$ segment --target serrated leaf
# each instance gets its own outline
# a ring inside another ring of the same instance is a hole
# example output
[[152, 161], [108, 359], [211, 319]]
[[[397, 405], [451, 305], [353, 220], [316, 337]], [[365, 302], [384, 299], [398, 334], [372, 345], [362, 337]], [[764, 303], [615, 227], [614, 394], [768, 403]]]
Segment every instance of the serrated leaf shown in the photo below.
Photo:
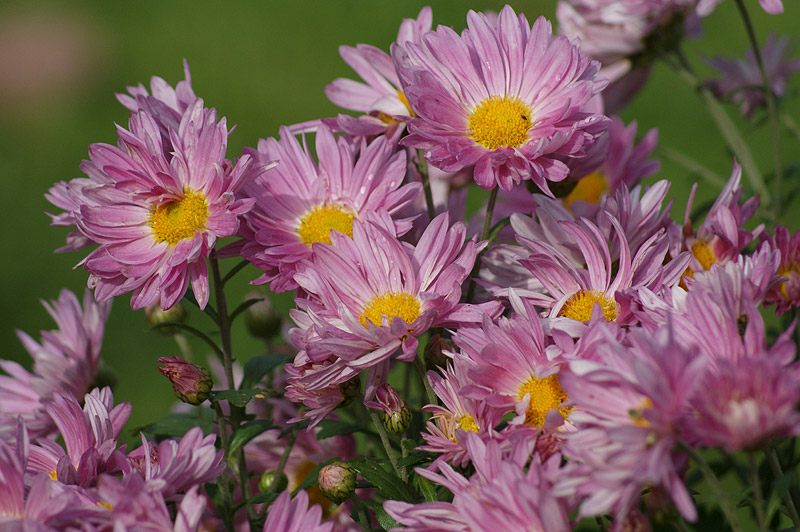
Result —
[[237, 407], [244, 407], [254, 398], [262, 399], [267, 397], [269, 390], [263, 389], [243, 389], [241, 390], [225, 390], [212, 392], [214, 401], [219, 401], [224, 400]]
[[373, 510], [375, 514], [376, 519], [383, 530], [389, 530], [393, 528], [398, 528], [402, 525], [392, 518], [383, 508], [382, 504], [374, 501], [365, 500], [367, 501], [362, 501], [364, 505]]
[[283, 364], [291, 360], [290, 356], [274, 353], [257, 356], [251, 359], [245, 364], [244, 371], [244, 376], [240, 388], [243, 389], [248, 389], [259, 383], [266, 374], [278, 365]]
[[166, 437], [182, 437], [191, 429], [199, 426], [205, 435], [212, 433], [214, 429], [214, 425], [210, 418], [205, 417], [199, 417], [194, 413], [177, 413], [170, 414], [155, 422], [140, 429], [145, 435], [153, 437], [157, 436]]
[[239, 426], [233, 434], [230, 443], [229, 456], [233, 456], [238, 450], [248, 442], [257, 436], [268, 430], [276, 427], [269, 420], [253, 420]]
[[405, 483], [401, 480], [393, 473], [388, 472], [377, 460], [365, 457], [357, 457], [348, 461], [348, 464], [352, 466], [365, 480], [369, 482], [379, 490], [384, 498], [409, 502], [415, 502], [416, 498]]
[[338, 435], [348, 435], [357, 432], [362, 431], [362, 428], [356, 425], [342, 421], [325, 419], [319, 425], [321, 428], [320, 432], [316, 435], [317, 441]]

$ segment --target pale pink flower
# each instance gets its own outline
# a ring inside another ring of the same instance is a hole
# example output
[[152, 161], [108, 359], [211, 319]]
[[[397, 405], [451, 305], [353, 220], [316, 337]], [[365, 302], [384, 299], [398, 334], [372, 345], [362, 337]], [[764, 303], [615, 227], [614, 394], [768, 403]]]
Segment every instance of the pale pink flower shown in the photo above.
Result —
[[595, 78], [599, 65], [586, 57], [564, 37], [552, 37], [550, 24], [542, 16], [531, 26], [523, 15], [518, 15], [507, 5], [493, 22], [484, 14], [470, 11], [467, 17], [468, 28], [460, 36], [451, 28], [442, 26], [421, 36], [420, 42], [392, 45], [392, 56], [411, 109], [417, 116], [408, 123], [410, 134], [401, 142], [407, 146], [423, 149], [425, 158], [434, 166], [446, 172], [455, 172], [474, 165], [474, 182], [486, 189], [498, 187], [507, 190], [522, 180], [531, 180], [546, 193], [550, 192], [546, 181], [561, 181], [567, 176], [568, 167], [556, 157], [582, 157], [608, 123], [603, 115], [587, 111], [587, 103], [605, 87], [605, 82]]

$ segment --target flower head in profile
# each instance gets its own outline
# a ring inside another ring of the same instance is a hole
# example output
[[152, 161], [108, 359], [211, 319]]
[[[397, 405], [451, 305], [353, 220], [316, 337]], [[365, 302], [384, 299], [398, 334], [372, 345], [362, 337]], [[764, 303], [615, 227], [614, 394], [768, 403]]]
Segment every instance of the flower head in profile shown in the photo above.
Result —
[[128, 130], [118, 128], [119, 147], [97, 144], [90, 146], [91, 163], [94, 169], [107, 175], [112, 182], [93, 191], [98, 203], [81, 205], [76, 214], [79, 230], [100, 246], [80, 263], [90, 273], [89, 286], [95, 289], [96, 300], [101, 301], [132, 291], [131, 305], [135, 310], [159, 302], [163, 310], [170, 308], [182, 298], [191, 283], [193, 292], [201, 308], [205, 308], [209, 295], [206, 259], [214, 248], [217, 238], [235, 234], [239, 227], [239, 217], [251, 208], [254, 200], [233, 197], [244, 183], [245, 172], [251, 164], [251, 158], [245, 155], [234, 167], [225, 159], [228, 131], [224, 118], [218, 122], [215, 110], [205, 108], [199, 98], [183, 113], [177, 130], [170, 130], [172, 154], [166, 157], [158, 122], [145, 111], [131, 114]]
[[468, 28], [460, 36], [451, 28], [442, 26], [423, 35], [418, 42], [394, 43], [392, 54], [409, 106], [417, 116], [409, 122], [410, 135], [402, 141], [404, 145], [423, 149], [425, 157], [432, 165], [446, 172], [455, 172], [474, 165], [474, 181], [486, 190], [498, 187], [507, 190], [522, 180], [531, 180], [548, 194], [547, 181], [561, 181], [567, 176], [568, 168], [559, 158], [581, 157], [607, 125], [607, 118], [588, 109], [587, 104], [606, 84], [596, 77], [599, 65], [581, 53], [577, 46], [564, 37], [553, 37], [550, 24], [542, 16], [531, 26], [523, 15], [517, 16], [510, 6], [505, 6], [494, 23], [485, 15], [471, 11], [467, 17]]
[[[397, 215], [419, 195], [421, 184], [403, 184], [406, 168], [405, 152], [395, 152], [395, 141], [383, 136], [370, 143], [351, 143], [347, 137], [335, 137], [327, 126], [319, 125], [316, 134], [316, 162], [308, 146], [300, 144], [287, 128], [281, 128], [281, 140], [271, 138], [259, 141], [258, 149], [245, 149], [254, 160], [266, 163], [274, 161], [279, 164], [251, 182], [245, 189], [246, 194], [255, 201], [255, 207], [246, 217], [247, 225], [242, 232], [246, 241], [241, 251], [243, 256], [265, 273], [254, 282], [260, 284], [269, 282], [273, 292], [284, 292], [298, 287], [293, 278], [299, 262], [312, 256], [312, 245], [317, 242], [331, 243], [330, 231], [352, 235], [353, 222], [371, 211], [384, 210], [391, 215]], [[402, 235], [411, 228], [410, 220], [397, 217], [394, 222], [396, 231]]]

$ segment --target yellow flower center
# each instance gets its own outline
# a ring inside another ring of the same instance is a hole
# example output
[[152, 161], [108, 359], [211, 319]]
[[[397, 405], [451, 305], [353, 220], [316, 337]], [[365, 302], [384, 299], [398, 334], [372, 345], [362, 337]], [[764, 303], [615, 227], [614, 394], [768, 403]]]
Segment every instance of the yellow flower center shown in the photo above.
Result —
[[518, 389], [517, 400], [521, 401], [526, 394], [530, 394], [530, 402], [525, 415], [525, 424], [533, 426], [543, 426], [546, 414], [554, 408], [566, 418], [573, 407], [558, 407], [567, 400], [567, 395], [561, 387], [556, 373], [548, 377], [540, 379], [533, 376], [524, 382]]
[[696, 240], [691, 246], [691, 251], [704, 270], [709, 270], [712, 264], [717, 262], [716, 256], [710, 246], [702, 240]]
[[580, 290], [573, 295], [570, 299], [565, 302], [558, 314], [560, 316], [569, 318], [584, 322], [590, 320], [595, 303], [600, 303], [604, 316], [608, 322], [615, 321], [618, 312], [616, 302], [601, 291], [593, 290]]
[[580, 179], [576, 185], [564, 200], [565, 206], [571, 213], [571, 206], [574, 201], [582, 201], [596, 205], [599, 204], [601, 196], [607, 192], [608, 188], [608, 184], [604, 176], [599, 172], [594, 172]]
[[519, 147], [528, 141], [527, 133], [533, 124], [531, 109], [518, 98], [505, 96], [492, 96], [482, 101], [469, 115], [468, 120], [469, 136], [477, 143], [490, 150], [494, 150], [503, 147]]
[[352, 226], [355, 215], [341, 206], [326, 203], [319, 206], [315, 206], [302, 217], [297, 231], [303, 243], [309, 245], [318, 242], [330, 244], [330, 230], [336, 230], [352, 238]]
[[165, 242], [173, 247], [185, 239], [192, 239], [197, 231], [204, 229], [204, 225], [209, 214], [208, 205], [204, 195], [199, 192], [190, 191], [181, 199], [168, 202], [155, 209], [148, 217], [148, 224], [152, 229], [153, 236], [157, 242]]
[[466, 431], [472, 431], [476, 433], [479, 433], [479, 428], [471, 415], [466, 415], [459, 418], [456, 423], [457, 428], [460, 428]]
[[416, 297], [404, 292], [388, 292], [375, 296], [366, 303], [358, 319], [367, 328], [370, 322], [375, 325], [382, 326], [383, 316], [387, 317], [390, 324], [393, 317], [399, 317], [409, 324], [414, 322], [421, 313], [421, 306], [419, 301]]

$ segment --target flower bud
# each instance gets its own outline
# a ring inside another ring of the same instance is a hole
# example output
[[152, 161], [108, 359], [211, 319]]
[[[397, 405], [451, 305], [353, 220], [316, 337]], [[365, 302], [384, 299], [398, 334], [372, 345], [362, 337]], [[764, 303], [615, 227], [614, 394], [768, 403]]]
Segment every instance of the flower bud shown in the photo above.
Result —
[[247, 299], [258, 299], [261, 300], [248, 307], [245, 313], [245, 321], [248, 332], [253, 336], [266, 340], [270, 340], [280, 334], [282, 322], [282, 315], [274, 309], [270, 301], [265, 294], [258, 292], [252, 292], [248, 294]]
[[[182, 323], [186, 321], [188, 313], [183, 303], [179, 301], [176, 305], [167, 310], [162, 310], [157, 302], [145, 308], [145, 320], [150, 327], [154, 327], [161, 324], [172, 322]], [[161, 334], [168, 335], [176, 334], [180, 329], [175, 326], [156, 327], [155, 331]]]
[[183, 402], [197, 406], [208, 398], [213, 386], [213, 381], [210, 372], [205, 368], [190, 363], [174, 355], [172, 358], [166, 357], [157, 358], [157, 362], [165, 365], [158, 368], [161, 373], [171, 381], [175, 395]]
[[278, 493], [285, 491], [288, 487], [288, 478], [283, 472], [277, 479], [277, 486], [272, 488], [276, 481], [276, 472], [272, 470], [266, 470], [259, 479], [258, 488], [263, 493], [267, 493], [271, 492]]
[[318, 479], [319, 488], [322, 494], [336, 504], [340, 504], [346, 500], [355, 492], [356, 484], [356, 472], [348, 463], [341, 461], [337, 461], [323, 467], [319, 472]]
[[378, 387], [375, 397], [376, 401], [364, 402], [368, 407], [382, 410], [384, 427], [389, 431], [398, 434], [404, 432], [409, 427], [412, 417], [412, 413], [406, 402], [399, 396], [394, 388], [389, 383], [384, 383]]
[[445, 354], [445, 350], [451, 352], [455, 350], [455, 344], [449, 339], [443, 338], [438, 333], [430, 338], [424, 350], [424, 360], [427, 369], [434, 369], [438, 367], [445, 367], [447, 361], [451, 360], [451, 357]]

